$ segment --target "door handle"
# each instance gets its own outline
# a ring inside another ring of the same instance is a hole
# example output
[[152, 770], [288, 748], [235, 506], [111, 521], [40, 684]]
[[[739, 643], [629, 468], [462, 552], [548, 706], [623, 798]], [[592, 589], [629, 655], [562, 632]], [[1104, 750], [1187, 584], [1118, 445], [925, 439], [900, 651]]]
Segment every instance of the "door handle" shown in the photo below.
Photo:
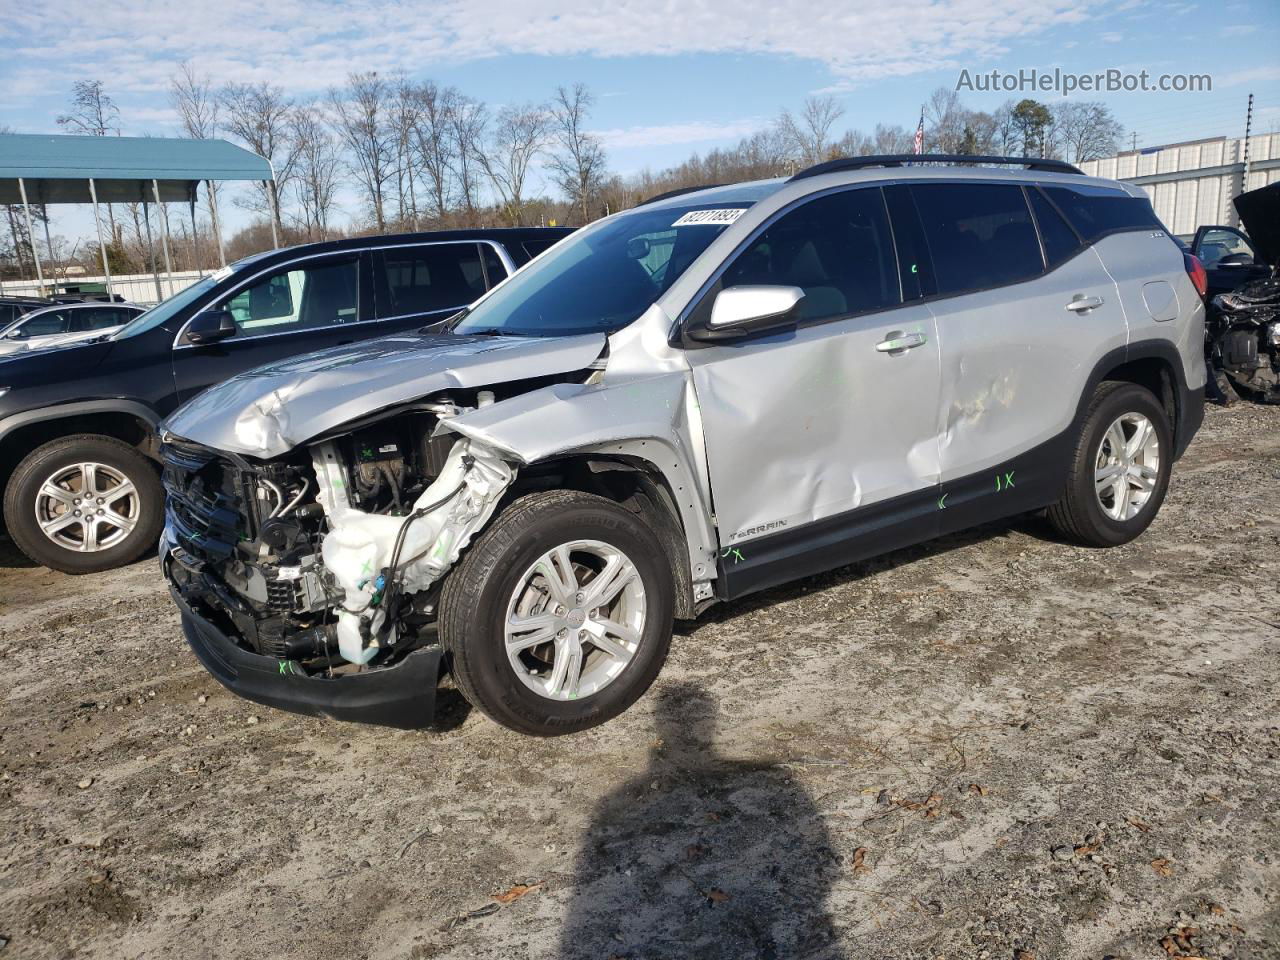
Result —
[[928, 341], [923, 333], [905, 333], [901, 331], [891, 331], [885, 339], [876, 344], [875, 350], [884, 353], [897, 353], [923, 345]]
[[1086, 297], [1078, 294], [1069, 302], [1065, 305], [1065, 309], [1078, 313], [1083, 313], [1101, 306], [1105, 301], [1099, 297]]

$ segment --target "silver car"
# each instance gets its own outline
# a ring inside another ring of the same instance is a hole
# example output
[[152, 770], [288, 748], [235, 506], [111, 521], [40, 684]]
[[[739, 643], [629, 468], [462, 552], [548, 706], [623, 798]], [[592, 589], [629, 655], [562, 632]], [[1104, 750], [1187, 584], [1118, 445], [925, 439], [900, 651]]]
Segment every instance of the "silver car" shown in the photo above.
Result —
[[500, 723], [532, 736], [571, 733], [615, 717], [647, 690], [667, 655], [674, 618], [693, 619], [711, 605], [998, 518], [1041, 510], [1068, 539], [1099, 547], [1129, 542], [1151, 523], [1203, 414], [1203, 303], [1187, 259], [1136, 187], [1088, 177], [1055, 161], [887, 157], [832, 161], [789, 178], [671, 194], [592, 224], [559, 243], [442, 327], [324, 351], [258, 369], [209, 390], [173, 414], [164, 433], [168, 514], [160, 558], [193, 650], [222, 683], [248, 698], [299, 712], [411, 727], [429, 721], [443, 670], [473, 704]]
[[144, 312], [144, 308], [128, 303], [85, 302], [50, 306], [27, 313], [0, 330], [0, 356], [72, 344], [114, 333], [135, 317]]

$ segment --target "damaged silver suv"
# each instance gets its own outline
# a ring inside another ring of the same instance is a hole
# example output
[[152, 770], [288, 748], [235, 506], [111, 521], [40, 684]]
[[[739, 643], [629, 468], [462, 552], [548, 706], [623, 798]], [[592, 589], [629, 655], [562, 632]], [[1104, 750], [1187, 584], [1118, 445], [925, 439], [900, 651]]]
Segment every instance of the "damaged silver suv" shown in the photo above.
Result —
[[427, 722], [446, 671], [469, 701], [499, 722], [529, 735], [563, 734], [599, 724], [629, 707], [654, 680], [667, 654], [674, 618], [693, 618], [710, 605], [1000, 517], [1043, 509], [1066, 538], [1097, 547], [1126, 543], [1150, 524], [1203, 413], [1203, 307], [1184, 256], [1138, 188], [1086, 177], [1062, 162], [1004, 158], [879, 157], [832, 161], [785, 179], [685, 191], [601, 220], [565, 239], [443, 326], [306, 355], [243, 374], [197, 397], [168, 420], [164, 441], [167, 522], [161, 557], [191, 647], [222, 684], [251, 699], [298, 712], [411, 727]]

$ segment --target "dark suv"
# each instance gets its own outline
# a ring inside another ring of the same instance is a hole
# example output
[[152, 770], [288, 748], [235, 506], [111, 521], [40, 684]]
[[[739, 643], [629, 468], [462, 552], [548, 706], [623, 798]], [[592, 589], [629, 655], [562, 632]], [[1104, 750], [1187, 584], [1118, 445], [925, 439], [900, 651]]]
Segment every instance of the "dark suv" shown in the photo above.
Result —
[[156, 543], [163, 523], [163, 494], [158, 472], [156, 425], [179, 405], [206, 388], [244, 370], [303, 353], [415, 329], [451, 316], [571, 231], [562, 227], [462, 231], [356, 238], [295, 247], [246, 258], [202, 280], [140, 316], [114, 335], [81, 345], [0, 360], [0, 481], [5, 480], [4, 525], [20, 549], [36, 562], [69, 573], [95, 572], [131, 562]]

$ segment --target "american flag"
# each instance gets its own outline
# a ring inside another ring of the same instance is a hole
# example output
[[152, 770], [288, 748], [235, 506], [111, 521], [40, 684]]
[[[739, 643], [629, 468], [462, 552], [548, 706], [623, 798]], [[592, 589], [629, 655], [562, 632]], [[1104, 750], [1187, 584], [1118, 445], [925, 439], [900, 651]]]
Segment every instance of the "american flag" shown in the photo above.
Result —
[[924, 146], [924, 112], [922, 107], [920, 119], [914, 138], [913, 145], [913, 154], [918, 155], [923, 154]]

